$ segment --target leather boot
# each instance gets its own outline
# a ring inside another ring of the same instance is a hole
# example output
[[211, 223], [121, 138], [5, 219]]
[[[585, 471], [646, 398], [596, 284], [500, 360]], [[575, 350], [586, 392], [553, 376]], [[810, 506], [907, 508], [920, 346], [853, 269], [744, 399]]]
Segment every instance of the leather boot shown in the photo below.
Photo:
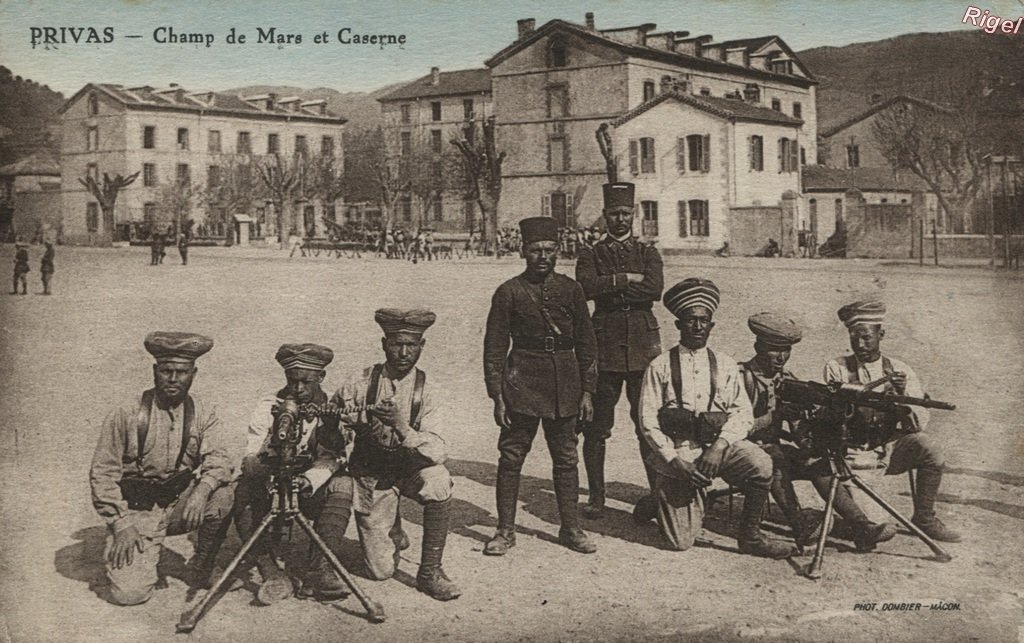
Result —
[[930, 537], [935, 540], [946, 542], [961, 542], [961, 535], [948, 527], [936, 516], [934, 506], [942, 478], [942, 470], [934, 468], [918, 468], [916, 475], [916, 486], [914, 498], [914, 514], [910, 520]]
[[809, 520], [804, 515], [791, 481], [780, 471], [776, 469], [772, 476], [771, 496], [779, 507], [793, 531], [794, 540], [798, 546], [803, 547], [813, 543], [820, 534], [822, 520]]
[[744, 491], [744, 503], [740, 518], [737, 538], [740, 552], [756, 556], [775, 559], [781, 559], [791, 557], [795, 552], [791, 546], [769, 540], [760, 530], [760, 522], [769, 498], [769, 489], [758, 485], [748, 484]]
[[515, 546], [515, 521], [520, 481], [520, 472], [508, 469], [499, 462], [496, 484], [496, 503], [498, 518], [498, 526], [495, 534], [486, 544], [483, 551], [484, 555], [497, 556], [505, 555], [509, 549]]
[[449, 528], [449, 515], [450, 499], [442, 502], [428, 502], [423, 505], [423, 535], [420, 566], [417, 578], [417, 589], [436, 600], [445, 601], [456, 599], [461, 595], [461, 591], [455, 583], [448, 578], [442, 567], [442, 559]]
[[[317, 600], [326, 602], [343, 599], [349, 595], [349, 588], [336, 572], [330, 562], [315, 544], [311, 548], [309, 565], [310, 573], [300, 592], [300, 597], [312, 597]], [[351, 514], [351, 508], [345, 503], [339, 502], [338, 496], [328, 496], [315, 526], [316, 532], [336, 557], [342, 546], [343, 539]]]
[[[835, 512], [849, 525], [853, 532], [853, 538], [856, 550], [860, 552], [868, 552], [874, 550], [878, 543], [884, 542], [892, 539], [897, 533], [896, 525], [888, 522], [875, 523], [870, 520], [857, 504], [846, 485], [840, 483], [837, 487], [833, 505]], [[812, 483], [823, 499], [827, 499], [831, 476], [822, 476], [812, 479]]]
[[596, 546], [579, 526], [578, 502], [579, 490], [578, 472], [575, 468], [569, 471], [556, 471], [553, 476], [554, 487], [560, 518], [561, 528], [559, 532], [559, 542], [571, 550], [581, 553], [596, 553]]
[[604, 440], [585, 437], [582, 450], [584, 462], [588, 480], [589, 494], [588, 502], [582, 509], [583, 516], [589, 519], [596, 519], [602, 516], [605, 504], [605, 491], [604, 468], [606, 449], [606, 444]]
[[213, 519], [207, 518], [199, 525], [194, 556], [190, 562], [190, 585], [197, 589], [209, 589], [212, 584], [211, 577], [217, 555], [224, 540], [230, 523], [225, 519], [219, 518]]

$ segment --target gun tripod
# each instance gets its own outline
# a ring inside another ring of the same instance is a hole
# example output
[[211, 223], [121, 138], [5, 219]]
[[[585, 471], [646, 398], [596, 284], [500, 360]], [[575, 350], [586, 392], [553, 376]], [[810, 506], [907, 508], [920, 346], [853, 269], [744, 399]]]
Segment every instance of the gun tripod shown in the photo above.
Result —
[[386, 617], [382, 606], [368, 597], [359, 587], [331, 550], [316, 532], [306, 517], [300, 512], [298, 502], [298, 480], [289, 472], [273, 474], [270, 487], [274, 490], [274, 499], [270, 510], [227, 567], [219, 578], [205, 595], [195, 606], [183, 613], [175, 629], [180, 633], [191, 632], [210, 606], [213, 599], [234, 572], [241, 561], [267, 529], [273, 525], [276, 529], [281, 530], [293, 521], [297, 522], [308, 535], [310, 539], [319, 549], [337, 574], [348, 586], [366, 610], [368, 620], [373, 623], [383, 623]]
[[[845, 458], [846, 447], [844, 442], [842, 446], [831, 447], [827, 448], [827, 456], [832, 474], [821, 531], [817, 541], [814, 556], [805, 573], [808, 578], [815, 580], [820, 578], [826, 540], [834, 511], [835, 496], [840, 482], [851, 482], [908, 529], [931, 549], [935, 556], [934, 560], [947, 563], [953, 559], [931, 538], [887, 502], [852, 471]], [[843, 435], [846, 435], [845, 421]]]

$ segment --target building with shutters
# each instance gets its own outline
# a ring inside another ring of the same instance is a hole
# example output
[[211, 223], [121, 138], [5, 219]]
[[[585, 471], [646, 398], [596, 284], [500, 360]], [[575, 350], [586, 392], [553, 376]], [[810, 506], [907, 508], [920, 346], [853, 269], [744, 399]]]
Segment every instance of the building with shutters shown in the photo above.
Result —
[[[275, 94], [243, 96], [214, 92], [190, 92], [175, 84], [165, 89], [89, 83], [70, 98], [61, 109], [61, 192], [64, 238], [68, 243], [101, 244], [127, 240], [145, 232], [155, 220], [167, 224], [165, 200], [179, 186], [190, 188], [177, 193], [190, 193], [186, 216], [200, 225], [217, 221], [221, 234], [229, 233], [233, 215], [240, 212], [215, 211], [201, 196], [212, 186], [224, 185], [228, 170], [279, 154], [287, 163], [329, 156], [336, 167], [342, 167], [342, 136], [346, 120], [329, 112], [324, 100], [305, 101], [297, 97], [279, 97]], [[320, 217], [334, 218], [335, 203], [325, 203], [296, 194], [289, 205], [295, 232], [316, 234], [324, 228]], [[105, 221], [98, 201], [78, 180], [90, 175], [101, 182], [103, 174], [128, 176], [138, 172], [138, 178], [118, 194], [112, 219]], [[248, 213], [254, 220], [254, 234], [275, 235], [275, 216], [270, 205], [261, 200], [250, 203]]]
[[[602, 213], [601, 184], [607, 181], [605, 162], [594, 135], [601, 123], [615, 123], [616, 150], [621, 180], [638, 180], [638, 198], [656, 204], [657, 215], [648, 212], [647, 232], [665, 248], [706, 249], [728, 237], [727, 225], [716, 221], [722, 209], [738, 204], [761, 202], [776, 205], [783, 190], [799, 188], [799, 164], [816, 156], [816, 81], [779, 36], [715, 42], [712, 36], [658, 28], [653, 24], [597, 29], [593, 14], [587, 13], [584, 25], [555, 19], [536, 29], [534, 19], [519, 20], [517, 39], [485, 62], [490, 69], [499, 148], [506, 153], [499, 217], [502, 226], [527, 216], [550, 215], [566, 226], [595, 225]], [[759, 136], [764, 170], [747, 169], [747, 136]], [[687, 203], [686, 237], [680, 237], [677, 208], [680, 201]], [[674, 169], [678, 158], [685, 158], [685, 174]], [[775, 167], [784, 161], [786, 170]]]

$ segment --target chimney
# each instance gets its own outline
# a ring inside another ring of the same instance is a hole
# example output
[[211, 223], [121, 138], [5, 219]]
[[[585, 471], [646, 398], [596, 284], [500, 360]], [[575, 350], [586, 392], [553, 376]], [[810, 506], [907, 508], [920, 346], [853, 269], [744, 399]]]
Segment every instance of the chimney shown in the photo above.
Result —
[[673, 81], [674, 79], [670, 76], [666, 75], [661, 77], [660, 82], [660, 93], [668, 93], [673, 91]]
[[440, 72], [439, 67], [431, 67], [431, 79], [430, 84], [436, 87], [439, 83], [439, 76]]
[[277, 93], [268, 93], [268, 97], [266, 101], [266, 107], [267, 111], [275, 109], [277, 98]]
[[521, 19], [517, 21], [518, 33], [518, 39], [521, 40], [527, 37], [535, 30], [535, 18], [528, 18], [526, 19]]
[[591, 31], [595, 30], [594, 12], [586, 12], [585, 16], [585, 20], [586, 28]]

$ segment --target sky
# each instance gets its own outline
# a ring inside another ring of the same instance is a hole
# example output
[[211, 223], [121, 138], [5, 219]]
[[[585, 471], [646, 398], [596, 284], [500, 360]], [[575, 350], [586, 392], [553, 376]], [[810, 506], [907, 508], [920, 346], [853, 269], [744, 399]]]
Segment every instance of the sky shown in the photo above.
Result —
[[[660, 30], [689, 30], [691, 35], [711, 34], [720, 40], [779, 34], [794, 50], [876, 40], [905, 33], [949, 31], [974, 27], [960, 23], [969, 2], [950, 0], [717, 0], [712, 2], [635, 0], [537, 1], [432, 0], [380, 0], [373, 2], [342, 0], [279, 1], [193, 0], [0, 0], [0, 63], [20, 75], [70, 95], [90, 81], [162, 87], [174, 82], [190, 90], [219, 90], [254, 84], [288, 85], [305, 88], [328, 87], [342, 91], [370, 91], [389, 84], [418, 78], [435, 66], [444, 70], [483, 66], [483, 61], [515, 39], [517, 18], [535, 18], [538, 26], [557, 17], [582, 24], [585, 12], [593, 11], [598, 29], [655, 22]], [[32, 29], [64, 27], [113, 29], [113, 42], [98, 44], [74, 43], [68, 29], [64, 29], [64, 44], [31, 46]], [[338, 32], [347, 27], [351, 34], [405, 34], [405, 45], [339, 44]], [[154, 41], [154, 32], [162, 28], [180, 34], [212, 34], [213, 44], [162, 44]], [[1011, 20], [1024, 15], [1024, 0], [998, 0], [976, 5]], [[258, 28], [275, 28], [277, 34], [299, 34], [301, 44], [257, 44]], [[248, 38], [245, 44], [227, 44], [226, 37], [232, 29]], [[314, 43], [315, 35], [327, 32], [327, 43]]]

